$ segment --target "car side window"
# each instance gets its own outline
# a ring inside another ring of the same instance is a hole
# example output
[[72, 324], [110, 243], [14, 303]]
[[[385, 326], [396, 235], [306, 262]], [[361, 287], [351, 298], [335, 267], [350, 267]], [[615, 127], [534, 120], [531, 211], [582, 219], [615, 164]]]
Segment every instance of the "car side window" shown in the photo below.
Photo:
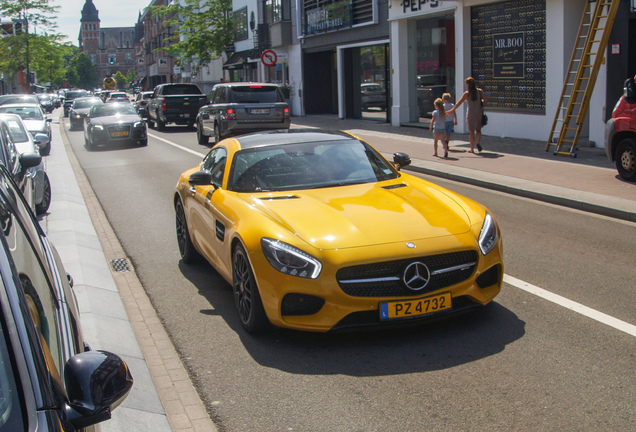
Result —
[[225, 87], [221, 86], [222, 87], [218, 87], [215, 93], [214, 99], [214, 103], [216, 104], [220, 104], [225, 102], [225, 96], [224, 98], [225, 92]]
[[3, 172], [0, 176], [0, 182], [6, 183], [2, 190], [8, 191], [11, 196], [0, 194], [0, 226], [6, 239], [9, 251], [23, 290], [29, 312], [39, 337], [44, 356], [53, 377], [58, 380], [63, 367], [63, 354], [62, 335], [60, 331], [60, 324], [59, 303], [51, 279], [51, 275], [46, 271], [44, 250], [36, 228], [28, 226], [35, 223], [32, 218], [26, 219], [16, 214], [16, 207], [18, 212], [24, 212], [28, 210]]
[[220, 148], [213, 149], [206, 157], [203, 162], [203, 169], [210, 172], [212, 175], [212, 183], [215, 185], [220, 187], [222, 184], [223, 178], [227, 157], [227, 152], [225, 148], [219, 147]]

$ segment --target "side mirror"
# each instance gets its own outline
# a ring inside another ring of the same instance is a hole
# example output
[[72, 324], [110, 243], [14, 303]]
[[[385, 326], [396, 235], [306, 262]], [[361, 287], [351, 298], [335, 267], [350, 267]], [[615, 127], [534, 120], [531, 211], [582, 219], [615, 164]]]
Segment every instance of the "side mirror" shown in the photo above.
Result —
[[111, 411], [121, 404], [128, 395], [133, 385], [133, 379], [125, 362], [117, 355], [104, 351], [90, 351], [78, 354], [69, 359], [65, 367], [64, 380], [68, 398], [68, 403], [65, 409], [66, 417], [76, 429], [84, 428], [111, 418]]
[[42, 159], [41, 155], [34, 153], [24, 153], [19, 155], [18, 160], [22, 171], [21, 175], [29, 168], [37, 166], [41, 163]]
[[50, 140], [48, 136], [46, 134], [38, 133], [34, 136], [34, 140], [35, 144], [39, 147], [43, 147], [47, 144], [48, 144]]
[[411, 160], [409, 155], [405, 153], [399, 152], [393, 154], [393, 163], [399, 171], [402, 168], [407, 166], [411, 164]]
[[47, 122], [51, 123], [53, 120], [54, 119], [48, 118], [47, 117], [46, 122]]
[[208, 171], [202, 170], [192, 173], [188, 179], [188, 183], [193, 186], [199, 185], [201, 186], [212, 185], [212, 174]]

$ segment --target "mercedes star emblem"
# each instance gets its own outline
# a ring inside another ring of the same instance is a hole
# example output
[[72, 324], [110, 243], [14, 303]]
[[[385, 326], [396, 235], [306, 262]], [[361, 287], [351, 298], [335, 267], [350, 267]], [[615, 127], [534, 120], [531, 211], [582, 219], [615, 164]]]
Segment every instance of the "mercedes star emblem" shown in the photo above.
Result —
[[419, 291], [423, 289], [428, 283], [430, 279], [430, 272], [428, 268], [424, 263], [420, 262], [413, 262], [407, 266], [404, 272], [403, 279], [406, 286], [411, 290], [415, 291]]

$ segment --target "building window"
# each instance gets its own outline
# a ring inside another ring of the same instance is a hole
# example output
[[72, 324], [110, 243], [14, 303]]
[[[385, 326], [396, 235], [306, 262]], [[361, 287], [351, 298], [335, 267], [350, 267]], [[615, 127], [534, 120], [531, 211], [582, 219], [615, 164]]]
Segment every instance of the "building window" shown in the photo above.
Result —
[[373, 0], [303, 0], [303, 10], [302, 23], [303, 35], [312, 35], [335, 31], [361, 24], [373, 23], [374, 7]]
[[234, 11], [233, 15], [234, 35], [234, 40], [239, 41], [248, 39], [248, 30], [247, 11], [247, 7]]
[[283, 21], [287, 21], [291, 20], [291, 8], [289, 0], [266, 0], [265, 6], [266, 8], [266, 22], [271, 24], [272, 23], [277, 23]]

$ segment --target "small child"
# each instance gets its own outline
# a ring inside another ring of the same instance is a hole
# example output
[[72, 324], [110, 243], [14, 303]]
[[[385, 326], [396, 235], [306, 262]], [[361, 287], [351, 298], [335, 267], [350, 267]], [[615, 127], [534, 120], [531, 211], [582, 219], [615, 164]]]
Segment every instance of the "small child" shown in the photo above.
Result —
[[444, 150], [444, 158], [448, 157], [448, 148], [446, 139], [445, 128], [446, 114], [443, 102], [441, 98], [437, 98], [434, 103], [436, 109], [433, 113], [433, 117], [430, 123], [430, 131], [433, 132], [434, 142], [434, 152], [433, 156], [438, 156], [437, 150], [438, 148], [438, 140], [441, 140]]
[[[447, 149], [449, 148], [449, 144], [451, 135], [454, 130], [454, 125], [457, 125], [457, 120], [456, 113], [454, 112], [449, 115], [447, 115], [445, 123], [445, 129]], [[454, 105], [451, 101], [451, 95], [448, 93], [444, 93], [442, 97], [444, 104], [444, 108], [447, 113]]]

